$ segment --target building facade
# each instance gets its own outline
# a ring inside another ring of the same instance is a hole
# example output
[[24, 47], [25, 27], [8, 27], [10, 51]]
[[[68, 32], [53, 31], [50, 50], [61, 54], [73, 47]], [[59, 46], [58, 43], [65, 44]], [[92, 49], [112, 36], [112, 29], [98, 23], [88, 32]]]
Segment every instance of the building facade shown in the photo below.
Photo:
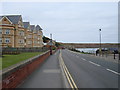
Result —
[[22, 17], [21, 15], [7, 15], [5, 16], [0, 16], [0, 46], [3, 47], [41, 47], [43, 46], [43, 42], [42, 38], [43, 36], [41, 27], [39, 25], [35, 26], [36, 25], [30, 25], [30, 23], [28, 22], [23, 22]]

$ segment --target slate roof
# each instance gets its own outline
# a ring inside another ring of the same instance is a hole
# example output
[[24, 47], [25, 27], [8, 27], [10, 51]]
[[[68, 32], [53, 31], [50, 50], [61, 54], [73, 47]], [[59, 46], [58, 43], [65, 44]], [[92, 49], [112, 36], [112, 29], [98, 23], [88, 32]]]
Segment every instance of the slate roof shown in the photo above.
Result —
[[0, 16], [0, 21], [3, 17], [4, 16]]
[[20, 19], [21, 15], [7, 15], [9, 16], [5, 16], [14, 24], [18, 24], [18, 23]]
[[4, 15], [4, 16], [0, 16], [0, 19], [5, 16], [5, 17], [6, 17], [14, 24], [18, 24], [19, 21], [21, 17], [21, 15]]
[[23, 22], [24, 28], [27, 28], [25, 29], [29, 28], [30, 24], [29, 22]]
[[35, 30], [35, 25], [30, 25], [30, 28], [32, 31]]
[[38, 24], [36, 27], [36, 30], [43, 30]]

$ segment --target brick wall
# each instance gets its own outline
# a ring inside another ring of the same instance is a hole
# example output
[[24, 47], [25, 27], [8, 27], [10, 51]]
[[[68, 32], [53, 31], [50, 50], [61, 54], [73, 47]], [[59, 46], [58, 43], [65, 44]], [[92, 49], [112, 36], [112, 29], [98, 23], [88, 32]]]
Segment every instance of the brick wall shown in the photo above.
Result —
[[[18, 68], [18, 69], [11, 73], [8, 72], [6, 72], [10, 74], [9, 75], [5, 77], [4, 75], [4, 79], [2, 81], [2, 88], [15, 88], [16, 87], [29, 75], [37, 68], [38, 68], [41, 63], [47, 58], [48, 58], [50, 54], [51, 53], [47, 52], [46, 53], [37, 58], [33, 61], [28, 64], [22, 66]], [[54, 50], [53, 54], [55, 52]]]

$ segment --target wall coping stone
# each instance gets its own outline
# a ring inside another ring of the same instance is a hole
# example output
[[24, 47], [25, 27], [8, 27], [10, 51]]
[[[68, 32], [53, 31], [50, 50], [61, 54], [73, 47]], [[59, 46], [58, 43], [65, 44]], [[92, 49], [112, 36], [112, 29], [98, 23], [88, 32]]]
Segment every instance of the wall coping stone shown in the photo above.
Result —
[[49, 50], [41, 54], [28, 59], [13, 65], [2, 70], [0, 70], [0, 77], [2, 77], [2, 81], [3, 80], [13, 72], [14, 72], [19, 69], [25, 66], [26, 65], [31, 63], [35, 60], [41, 56], [42, 56], [47, 53], [49, 52]]

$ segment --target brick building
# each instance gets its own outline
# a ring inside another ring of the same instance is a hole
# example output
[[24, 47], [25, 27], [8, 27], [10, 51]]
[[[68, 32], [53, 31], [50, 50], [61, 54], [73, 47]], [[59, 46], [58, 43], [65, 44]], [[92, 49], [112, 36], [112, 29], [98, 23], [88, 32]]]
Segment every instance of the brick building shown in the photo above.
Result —
[[28, 22], [23, 22], [22, 17], [21, 15], [6, 15], [4, 16], [0, 16], [0, 46], [5, 47], [41, 47], [43, 46], [43, 42], [42, 38], [43, 36], [41, 27], [39, 25], [35, 26], [36, 25], [30, 25], [30, 23]]

